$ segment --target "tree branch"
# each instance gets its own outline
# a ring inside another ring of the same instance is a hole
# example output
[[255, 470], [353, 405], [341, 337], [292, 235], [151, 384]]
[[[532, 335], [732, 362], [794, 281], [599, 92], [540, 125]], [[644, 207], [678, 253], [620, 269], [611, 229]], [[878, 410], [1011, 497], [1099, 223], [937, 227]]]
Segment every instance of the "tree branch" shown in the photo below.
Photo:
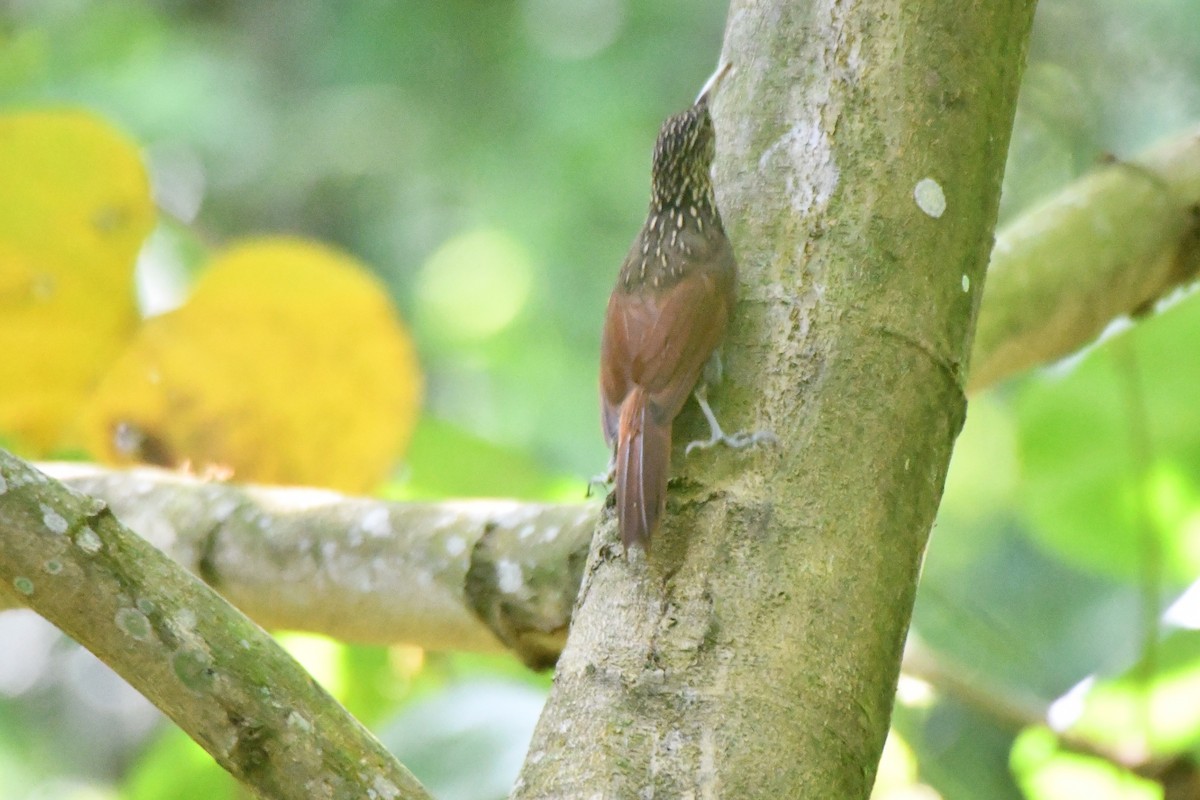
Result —
[[176, 722], [234, 776], [262, 796], [274, 798], [377, 798], [384, 800], [429, 800], [421, 785], [361, 725], [319, 687], [270, 636], [159, 551], [121, 525], [105, 503], [76, 493], [0, 449], [0, 586], [96, 654]]
[[[72, 489], [99, 498], [121, 521], [137, 520], [134, 526], [193, 572], [203, 572], [255, 620], [275, 627], [320, 632], [345, 641], [406, 642], [433, 649], [491, 652], [506, 646], [535, 668], [552, 665], [559, 654], [593, 530], [599, 518], [599, 504], [548, 506], [491, 501], [462, 501], [431, 506], [357, 500], [318, 490], [234, 486], [153, 468], [114, 470], [79, 464], [45, 464], [40, 467]], [[979, 678], [910, 637], [904, 652], [903, 671], [994, 720], [1000, 727], [1016, 732], [1029, 725], [1047, 725], [1047, 705], [1042, 699], [982, 683]], [[1127, 757], [1137, 748], [1104, 746], [1065, 730], [1057, 733], [1065, 748], [1107, 760], [1152, 779], [1165, 780], [1176, 762]], [[370, 573], [372, 562], [391, 571], [375, 575], [381, 584], [428, 574], [442, 601], [406, 608], [414, 599], [406, 591], [382, 592], [389, 602], [374, 597], [382, 591], [355, 577]], [[385, 513], [393, 532], [385, 537], [360, 535], [382, 518]], [[443, 547], [410, 547], [412, 535], [437, 539]], [[0, 594], [0, 607], [23, 605], [21, 593]], [[473, 613], [478, 613], [508, 644], [480, 629]], [[443, 545], [456, 537], [476, 540], [472, 548]], [[454, 552], [454, 558], [430, 560], [430, 553]], [[232, 574], [217, 565], [234, 563]], [[442, 524], [429, 526], [431, 515]]]
[[1118, 317], [1142, 314], [1178, 286], [1194, 279], [1200, 269], [1200, 132], [1193, 131], [1161, 143], [1132, 161], [1118, 161], [1098, 168], [1018, 218], [998, 235], [987, 278], [987, 287], [972, 356], [968, 393], [973, 393], [1026, 369], [1058, 359], [1088, 344]]
[[588, 546], [598, 518], [599, 504], [547, 505], [495, 500], [474, 500], [433, 503], [389, 503], [313, 489], [245, 486], [214, 482], [159, 469], [110, 470], [90, 465], [58, 463], [40, 466], [76, 491], [100, 499], [126, 525], [196, 575], [264, 627], [319, 632], [344, 641], [416, 644], [429, 649], [489, 652], [511, 649], [533, 668], [551, 667], [562, 649]]

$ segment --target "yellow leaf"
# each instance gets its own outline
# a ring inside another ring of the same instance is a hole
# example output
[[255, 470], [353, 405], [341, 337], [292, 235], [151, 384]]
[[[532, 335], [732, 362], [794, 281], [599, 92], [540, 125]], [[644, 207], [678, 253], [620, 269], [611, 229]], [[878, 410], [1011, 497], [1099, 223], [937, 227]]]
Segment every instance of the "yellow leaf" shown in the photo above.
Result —
[[113, 463], [141, 460], [171, 466], [189, 463], [195, 468], [228, 467], [239, 481], [326, 486], [352, 492], [368, 491], [382, 481], [409, 441], [418, 409], [421, 379], [414, 349], [382, 286], [353, 259], [313, 243], [281, 238], [249, 241], [225, 252], [205, 270], [184, 307], [147, 322], [131, 347], [104, 379], [83, 420], [91, 453]]
[[135, 146], [104, 122], [79, 111], [45, 111], [0, 115], [0, 364], [0, 436], [31, 455], [40, 457], [63, 443], [64, 430], [106, 366], [130, 338], [138, 320], [132, 278], [137, 254], [155, 219], [147, 175]]

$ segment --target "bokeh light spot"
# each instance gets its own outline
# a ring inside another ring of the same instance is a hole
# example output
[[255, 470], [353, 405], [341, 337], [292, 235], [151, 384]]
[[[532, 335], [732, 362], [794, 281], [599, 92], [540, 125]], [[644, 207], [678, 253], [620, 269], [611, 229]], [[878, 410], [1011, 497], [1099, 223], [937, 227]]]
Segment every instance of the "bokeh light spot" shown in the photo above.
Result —
[[625, 18], [625, 3], [621, 0], [524, 0], [521, 7], [525, 30], [532, 44], [547, 55], [564, 60], [586, 59], [598, 54], [610, 46], [621, 31]]
[[514, 321], [526, 305], [532, 284], [532, 266], [526, 249], [509, 234], [497, 229], [478, 229], [453, 238], [436, 251], [424, 265], [418, 279], [419, 319], [424, 327], [446, 338], [461, 340], [483, 339], [502, 331]]

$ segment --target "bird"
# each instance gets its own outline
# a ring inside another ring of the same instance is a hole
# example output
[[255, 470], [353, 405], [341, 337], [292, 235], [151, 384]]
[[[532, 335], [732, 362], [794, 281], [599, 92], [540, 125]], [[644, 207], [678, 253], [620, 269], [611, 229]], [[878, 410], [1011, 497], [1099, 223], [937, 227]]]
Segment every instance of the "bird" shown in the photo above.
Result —
[[715, 133], [708, 100], [732, 65], [726, 62], [708, 81], [693, 105], [663, 122], [653, 152], [649, 212], [622, 265], [606, 309], [601, 342], [600, 371], [601, 418], [604, 437], [612, 455], [607, 479], [614, 483], [619, 532], [625, 551], [637, 545], [647, 552], [664, 511], [670, 467], [673, 422], [690, 396], [694, 395], [711, 427], [710, 439], [689, 443], [686, 452], [720, 443], [739, 448], [772, 438], [768, 432], [725, 434], [707, 402], [706, 385], [720, 374], [718, 351], [736, 300], [737, 264], [718, 209], [710, 172], [715, 154]]

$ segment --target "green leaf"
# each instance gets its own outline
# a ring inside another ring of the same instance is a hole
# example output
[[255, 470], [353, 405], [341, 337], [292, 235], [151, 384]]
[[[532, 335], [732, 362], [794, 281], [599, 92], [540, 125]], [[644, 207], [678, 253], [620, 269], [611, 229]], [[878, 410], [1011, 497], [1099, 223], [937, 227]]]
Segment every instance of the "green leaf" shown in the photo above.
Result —
[[1200, 695], [1200, 631], [1175, 631], [1156, 646], [1152, 658], [1146, 658], [1120, 676], [1097, 681], [1086, 694], [1081, 714], [1071, 727], [1072, 732], [1122, 752], [1141, 749], [1154, 756], [1173, 756], [1200, 746], [1200, 704], [1195, 701]]
[[1195, 342], [1200, 341], [1200, 298], [1194, 297], [1122, 334], [1126, 341], [1104, 343], [1069, 366], [1052, 369], [1023, 384], [1016, 400], [1022, 473], [1021, 504], [1029, 522], [1029, 534], [1039, 545], [1075, 566], [1123, 580], [1137, 578], [1151, 554], [1147, 537], [1161, 549], [1164, 578], [1176, 585], [1200, 572], [1200, 436], [1197, 388], [1200, 384], [1200, 361], [1194, 354]]
[[1007, 762], [1012, 739], [1010, 733], [997, 727], [993, 721], [951, 700], [941, 698], [928, 702], [914, 702], [902, 686], [893, 716], [894, 731], [900, 734], [917, 755], [920, 781], [931, 786], [944, 798], [956, 800], [1016, 800], [1020, 795], [1013, 783]]
[[1028, 800], [1068, 800], [1072, 798], [1087, 798], [1091, 800], [1163, 800], [1162, 786], [1140, 777], [1105, 760], [1059, 749], [1054, 733], [1043, 727], [1034, 727], [1022, 732], [1014, 745], [1012, 756], [1012, 768]]

